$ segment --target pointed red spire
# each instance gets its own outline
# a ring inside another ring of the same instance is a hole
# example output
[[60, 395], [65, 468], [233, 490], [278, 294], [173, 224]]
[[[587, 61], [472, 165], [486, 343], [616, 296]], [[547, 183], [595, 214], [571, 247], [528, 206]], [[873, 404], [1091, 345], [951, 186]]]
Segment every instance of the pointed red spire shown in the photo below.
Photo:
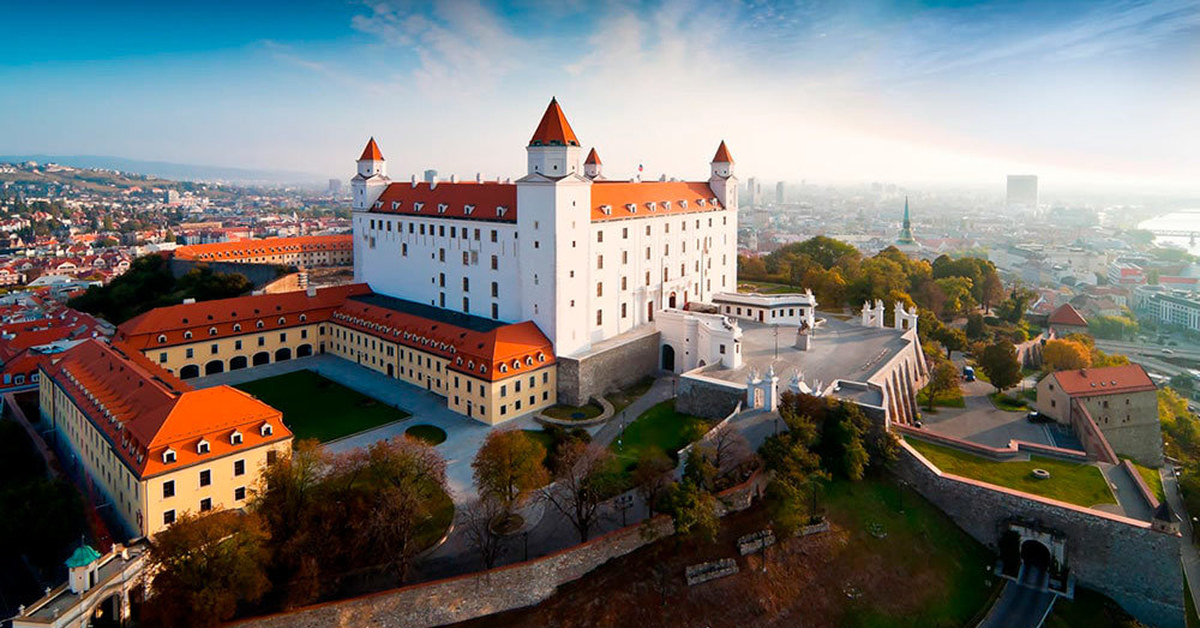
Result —
[[383, 161], [384, 159], [373, 137], [371, 137], [358, 161], [368, 160], [379, 161]]
[[713, 163], [729, 163], [733, 165], [734, 161], [729, 152], [723, 139], [722, 140], [716, 153], [712, 160]]
[[592, 148], [586, 158], [585, 164], [601, 165], [602, 163], [595, 149], [596, 148]]
[[555, 98], [552, 99], [530, 141], [529, 146], [580, 146], [577, 138]]

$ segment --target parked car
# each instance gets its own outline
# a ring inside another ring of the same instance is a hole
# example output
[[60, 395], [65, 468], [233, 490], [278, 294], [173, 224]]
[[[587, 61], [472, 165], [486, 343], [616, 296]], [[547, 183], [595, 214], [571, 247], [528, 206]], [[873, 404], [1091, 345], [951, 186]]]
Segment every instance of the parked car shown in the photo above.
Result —
[[1163, 354], [1174, 354], [1173, 350], [1169, 348], [1163, 348], [1162, 351]]
[[1037, 411], [1030, 411], [1027, 415], [1027, 420], [1031, 423], [1046, 423], [1053, 422], [1054, 419]]
[[972, 382], [976, 380], [975, 372], [973, 367], [969, 366], [964, 366], [963, 371], [963, 379], [968, 382]]

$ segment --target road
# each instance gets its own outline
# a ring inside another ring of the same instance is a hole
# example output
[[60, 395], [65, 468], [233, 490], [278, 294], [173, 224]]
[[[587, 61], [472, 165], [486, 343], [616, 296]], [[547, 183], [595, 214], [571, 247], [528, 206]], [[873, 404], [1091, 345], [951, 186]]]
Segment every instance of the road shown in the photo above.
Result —
[[1193, 523], [1184, 507], [1179, 490], [1178, 481], [1174, 474], [1170, 465], [1165, 465], [1159, 470], [1168, 504], [1181, 520], [1180, 527], [1182, 536], [1181, 549], [1181, 562], [1186, 576], [1191, 587], [1190, 592], [1195, 603], [1200, 609], [1200, 588], [1195, 585], [1200, 582], [1200, 553], [1197, 549], [1193, 532]]
[[1043, 569], [1027, 567], [1020, 582], [1009, 581], [989, 613], [979, 625], [979, 628], [1039, 628], [1052, 609], [1056, 595], [1043, 589], [1042, 584], [1045, 575]]

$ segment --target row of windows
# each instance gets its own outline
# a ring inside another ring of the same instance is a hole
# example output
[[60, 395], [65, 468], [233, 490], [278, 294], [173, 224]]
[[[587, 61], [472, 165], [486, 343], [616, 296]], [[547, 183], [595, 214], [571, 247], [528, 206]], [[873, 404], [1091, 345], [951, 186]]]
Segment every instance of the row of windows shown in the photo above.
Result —
[[[481, 229], [477, 228], [471, 230], [466, 227], [460, 228], [454, 225], [450, 225], [449, 232], [451, 238], [472, 239], [476, 241], [481, 241]], [[407, 223], [408, 234], [421, 235], [427, 235], [427, 226], [428, 226], [428, 235], [434, 235], [434, 225], [427, 225], [422, 223], [411, 223]], [[388, 232], [392, 231], [392, 221], [370, 219], [369, 224], [370, 230], [382, 230]], [[447, 230], [445, 225], [437, 225], [437, 236], [446, 237]], [[493, 229], [490, 233], [490, 241], [494, 243], [498, 241], [498, 231]], [[396, 222], [396, 232], [404, 232], [405, 222]]]
[[[167, 341], [167, 336], [161, 333], [157, 338], [158, 344], [165, 344]], [[236, 333], [240, 332], [244, 329], [240, 323], [234, 323], [232, 330]], [[216, 327], [210, 327], [208, 331], [208, 336], [216, 336], [219, 332]], [[193, 332], [189, 330], [184, 332], [183, 337], [189, 340], [193, 338]], [[261, 329], [265, 327], [265, 322], [259, 319], [256, 323], [256, 329]], [[299, 322], [303, 323], [307, 321], [307, 314], [299, 314]], [[280, 325], [286, 325], [286, 317], [281, 317], [276, 321]]]
[[[170, 525], [176, 521], [176, 512], [173, 508], [163, 512], [163, 526]], [[199, 512], [207, 512], [212, 510], [212, 498], [206, 497], [199, 500]], [[240, 502], [246, 500], [246, 487], [235, 487], [233, 498], [235, 502]]]

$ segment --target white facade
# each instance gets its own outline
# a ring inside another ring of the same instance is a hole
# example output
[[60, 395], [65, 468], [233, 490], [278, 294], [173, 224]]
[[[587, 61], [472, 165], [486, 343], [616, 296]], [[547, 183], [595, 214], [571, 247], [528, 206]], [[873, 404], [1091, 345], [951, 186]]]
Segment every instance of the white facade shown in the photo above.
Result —
[[554, 344], [557, 355], [582, 355], [596, 343], [652, 322], [658, 310], [711, 299], [717, 293], [736, 290], [737, 183], [724, 144], [712, 162], [709, 182], [617, 182], [582, 176], [581, 149], [568, 126], [551, 129], [570, 141], [540, 140], [546, 118], [528, 148], [527, 175], [514, 183], [389, 183], [382, 159], [361, 159], [353, 184], [355, 277], [378, 293], [510, 322], [532, 320]]
[[760, 294], [744, 294], [733, 292], [722, 292], [713, 296], [712, 301], [724, 315], [766, 324], [797, 326], [805, 325], [811, 330], [815, 325], [815, 310], [818, 303], [810, 290], [803, 293], [779, 294], [766, 295]]
[[664, 351], [662, 368], [678, 373], [686, 372], [702, 366], [718, 364], [725, 369], [737, 369], [742, 363], [741, 328], [733, 318], [720, 314], [712, 314], [672, 309], [661, 310], [655, 322], [656, 328], [661, 334], [661, 345], [670, 349]]

